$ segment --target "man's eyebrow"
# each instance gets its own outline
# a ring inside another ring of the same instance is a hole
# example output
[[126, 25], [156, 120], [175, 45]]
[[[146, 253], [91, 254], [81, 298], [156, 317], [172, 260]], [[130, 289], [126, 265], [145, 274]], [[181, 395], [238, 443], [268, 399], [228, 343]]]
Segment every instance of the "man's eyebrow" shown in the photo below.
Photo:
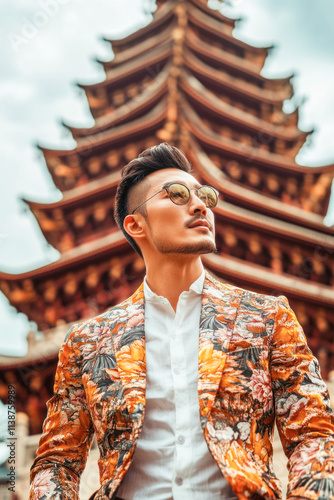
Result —
[[[165, 182], [165, 183], [161, 185], [161, 189], [163, 189], [168, 186], [172, 184], [181, 184], [187, 187], [189, 186], [182, 181], [178, 180], [174, 180], [174, 181]], [[190, 188], [191, 189], [195, 188], [198, 189], [202, 187], [203, 185], [197, 182], [196, 181], [195, 185]]]

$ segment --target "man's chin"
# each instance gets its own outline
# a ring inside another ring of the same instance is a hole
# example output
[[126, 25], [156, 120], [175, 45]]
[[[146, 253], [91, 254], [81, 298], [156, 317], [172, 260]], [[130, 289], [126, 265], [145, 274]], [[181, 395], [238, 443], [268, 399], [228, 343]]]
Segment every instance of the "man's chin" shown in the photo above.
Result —
[[217, 251], [215, 243], [211, 241], [205, 241], [207, 242], [202, 241], [197, 243], [189, 243], [182, 245], [177, 246], [169, 245], [164, 245], [159, 248], [160, 252], [166, 254], [172, 254], [197, 255], [205, 254], [215, 252]]
[[217, 252], [217, 249], [215, 244], [213, 244], [211, 245], [209, 247], [209, 245], [198, 248], [197, 252], [193, 252], [196, 253], [198, 255], [204, 254], [213, 253]]

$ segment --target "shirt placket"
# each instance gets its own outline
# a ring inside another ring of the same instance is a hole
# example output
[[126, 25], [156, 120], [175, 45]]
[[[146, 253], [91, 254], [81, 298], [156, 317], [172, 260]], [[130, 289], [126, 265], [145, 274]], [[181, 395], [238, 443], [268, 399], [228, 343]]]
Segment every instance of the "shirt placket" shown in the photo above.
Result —
[[187, 454], [189, 458], [190, 447], [189, 430], [190, 413], [189, 402], [187, 379], [186, 353], [183, 339], [182, 318], [181, 311], [185, 314], [185, 310], [186, 304], [183, 296], [181, 294], [172, 327], [170, 348], [171, 354], [171, 367], [173, 384], [175, 407], [175, 456], [173, 476], [173, 498], [176, 500], [185, 500], [187, 497], [186, 492], [189, 487], [189, 469], [183, 465], [188, 462]]

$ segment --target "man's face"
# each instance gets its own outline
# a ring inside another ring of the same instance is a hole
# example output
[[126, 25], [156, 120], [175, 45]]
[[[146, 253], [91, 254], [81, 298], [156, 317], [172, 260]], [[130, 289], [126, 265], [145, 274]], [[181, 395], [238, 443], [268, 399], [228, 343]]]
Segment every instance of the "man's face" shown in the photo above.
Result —
[[188, 187], [191, 193], [189, 202], [185, 205], [176, 205], [169, 198], [167, 191], [165, 190], [155, 196], [145, 204], [146, 212], [145, 220], [147, 241], [159, 252], [163, 254], [200, 254], [209, 253], [215, 250], [214, 214], [197, 195], [193, 188], [200, 188], [200, 184], [192, 175], [179, 169], [171, 168], [157, 171], [148, 176], [150, 186], [143, 201], [159, 191], [168, 183], [176, 182], [181, 183]]

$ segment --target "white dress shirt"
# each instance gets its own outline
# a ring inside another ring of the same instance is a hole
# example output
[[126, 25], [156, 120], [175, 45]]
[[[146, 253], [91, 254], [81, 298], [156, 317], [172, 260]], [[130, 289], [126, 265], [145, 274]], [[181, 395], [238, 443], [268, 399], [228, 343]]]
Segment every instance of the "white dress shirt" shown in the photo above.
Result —
[[133, 461], [117, 493], [118, 496], [125, 500], [236, 500], [236, 496], [215, 462], [207, 446], [200, 423], [197, 383], [198, 373], [199, 326], [202, 294], [205, 275], [204, 270], [200, 277], [184, 292], [180, 295], [175, 313], [167, 299], [152, 292], [144, 278], [145, 310], [145, 333], [147, 372], [146, 409], [142, 432], [135, 449]]

